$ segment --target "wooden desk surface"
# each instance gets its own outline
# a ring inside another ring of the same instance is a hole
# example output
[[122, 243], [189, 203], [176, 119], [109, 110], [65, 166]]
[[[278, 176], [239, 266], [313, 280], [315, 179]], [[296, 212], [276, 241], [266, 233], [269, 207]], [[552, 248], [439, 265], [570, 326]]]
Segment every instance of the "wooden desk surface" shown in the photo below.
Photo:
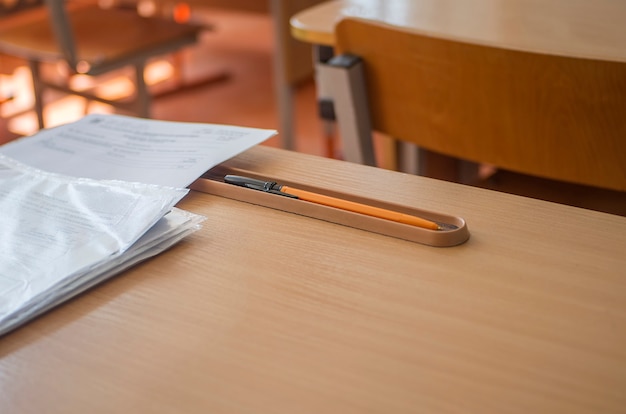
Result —
[[167, 252], [132, 269], [48, 313], [0, 339], [0, 413], [299, 413], [404, 412], [555, 413], [624, 413], [626, 397], [626, 218], [337, 161], [258, 146], [228, 163], [287, 180], [315, 180], [337, 190], [445, 212], [466, 218], [472, 237], [466, 244], [451, 248], [434, 248], [203, 193], [191, 193], [180, 206], [208, 217], [202, 229]]
[[345, 17], [352, 17], [370, 19], [440, 38], [523, 51], [593, 59], [626, 62], [626, 23], [626, 2], [618, 0], [462, 0], [338, 0], [327, 2], [303, 11], [291, 17], [292, 35], [304, 41], [325, 45], [334, 45], [333, 29], [336, 22]]

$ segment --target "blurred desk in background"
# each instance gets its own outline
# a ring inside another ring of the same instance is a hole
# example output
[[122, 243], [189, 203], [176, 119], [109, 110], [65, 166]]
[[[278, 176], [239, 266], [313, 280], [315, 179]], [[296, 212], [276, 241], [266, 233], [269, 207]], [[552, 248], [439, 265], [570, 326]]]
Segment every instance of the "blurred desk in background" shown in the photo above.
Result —
[[[170, 15], [177, 4], [186, 4], [193, 8], [217, 8], [258, 13], [270, 13], [273, 23], [275, 40], [274, 73], [280, 125], [278, 129], [283, 147], [289, 149], [294, 148], [293, 137], [294, 130], [293, 119], [294, 115], [293, 108], [294, 104], [293, 95], [294, 90], [300, 83], [313, 78], [313, 55], [311, 45], [299, 41], [291, 37], [289, 20], [293, 14], [312, 6], [320, 3], [324, 0], [184, 0], [178, 1], [146, 0], [151, 3], [161, 4], [161, 8]], [[219, 22], [214, 22], [218, 26]]]

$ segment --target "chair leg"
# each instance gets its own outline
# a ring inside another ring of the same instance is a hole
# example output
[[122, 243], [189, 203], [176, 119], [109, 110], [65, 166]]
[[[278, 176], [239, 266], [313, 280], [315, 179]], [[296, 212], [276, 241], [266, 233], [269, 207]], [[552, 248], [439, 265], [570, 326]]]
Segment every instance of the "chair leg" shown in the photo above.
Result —
[[39, 129], [44, 129], [44, 120], [43, 111], [44, 107], [43, 100], [43, 90], [44, 88], [40, 73], [40, 67], [38, 62], [33, 60], [29, 60], [29, 66], [31, 73], [33, 85], [34, 99], [34, 108], [37, 116]]
[[135, 71], [137, 94], [136, 100], [137, 108], [137, 114], [141, 117], [146, 118], [150, 118], [150, 103], [151, 97], [145, 79], [145, 64], [146, 63], [142, 62], [135, 65]]

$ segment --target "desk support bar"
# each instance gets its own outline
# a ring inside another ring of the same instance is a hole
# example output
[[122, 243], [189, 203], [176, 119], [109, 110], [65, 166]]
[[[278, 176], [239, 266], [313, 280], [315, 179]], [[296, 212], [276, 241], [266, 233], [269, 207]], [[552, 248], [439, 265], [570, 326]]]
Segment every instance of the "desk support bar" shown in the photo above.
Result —
[[371, 133], [372, 129], [371, 125], [368, 100], [366, 91], [363, 64], [360, 58], [350, 55], [341, 55], [332, 58], [326, 62], [317, 62], [317, 68], [318, 84], [327, 86], [324, 91], [324, 96], [330, 99], [333, 103], [335, 113], [338, 120], [338, 127], [343, 146], [344, 158], [348, 161], [372, 166], [376, 165]]

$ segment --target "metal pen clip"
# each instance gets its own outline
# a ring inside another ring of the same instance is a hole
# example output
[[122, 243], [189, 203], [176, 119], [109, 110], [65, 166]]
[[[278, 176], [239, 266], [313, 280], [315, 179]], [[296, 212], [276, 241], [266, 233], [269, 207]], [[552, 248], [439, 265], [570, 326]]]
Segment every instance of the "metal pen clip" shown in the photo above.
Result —
[[224, 182], [227, 183], [252, 189], [288, 197], [293, 198], [298, 198], [290, 194], [284, 193], [280, 191], [280, 186], [276, 182], [270, 181], [265, 181], [242, 176], [232, 175], [226, 175], [224, 178]]

